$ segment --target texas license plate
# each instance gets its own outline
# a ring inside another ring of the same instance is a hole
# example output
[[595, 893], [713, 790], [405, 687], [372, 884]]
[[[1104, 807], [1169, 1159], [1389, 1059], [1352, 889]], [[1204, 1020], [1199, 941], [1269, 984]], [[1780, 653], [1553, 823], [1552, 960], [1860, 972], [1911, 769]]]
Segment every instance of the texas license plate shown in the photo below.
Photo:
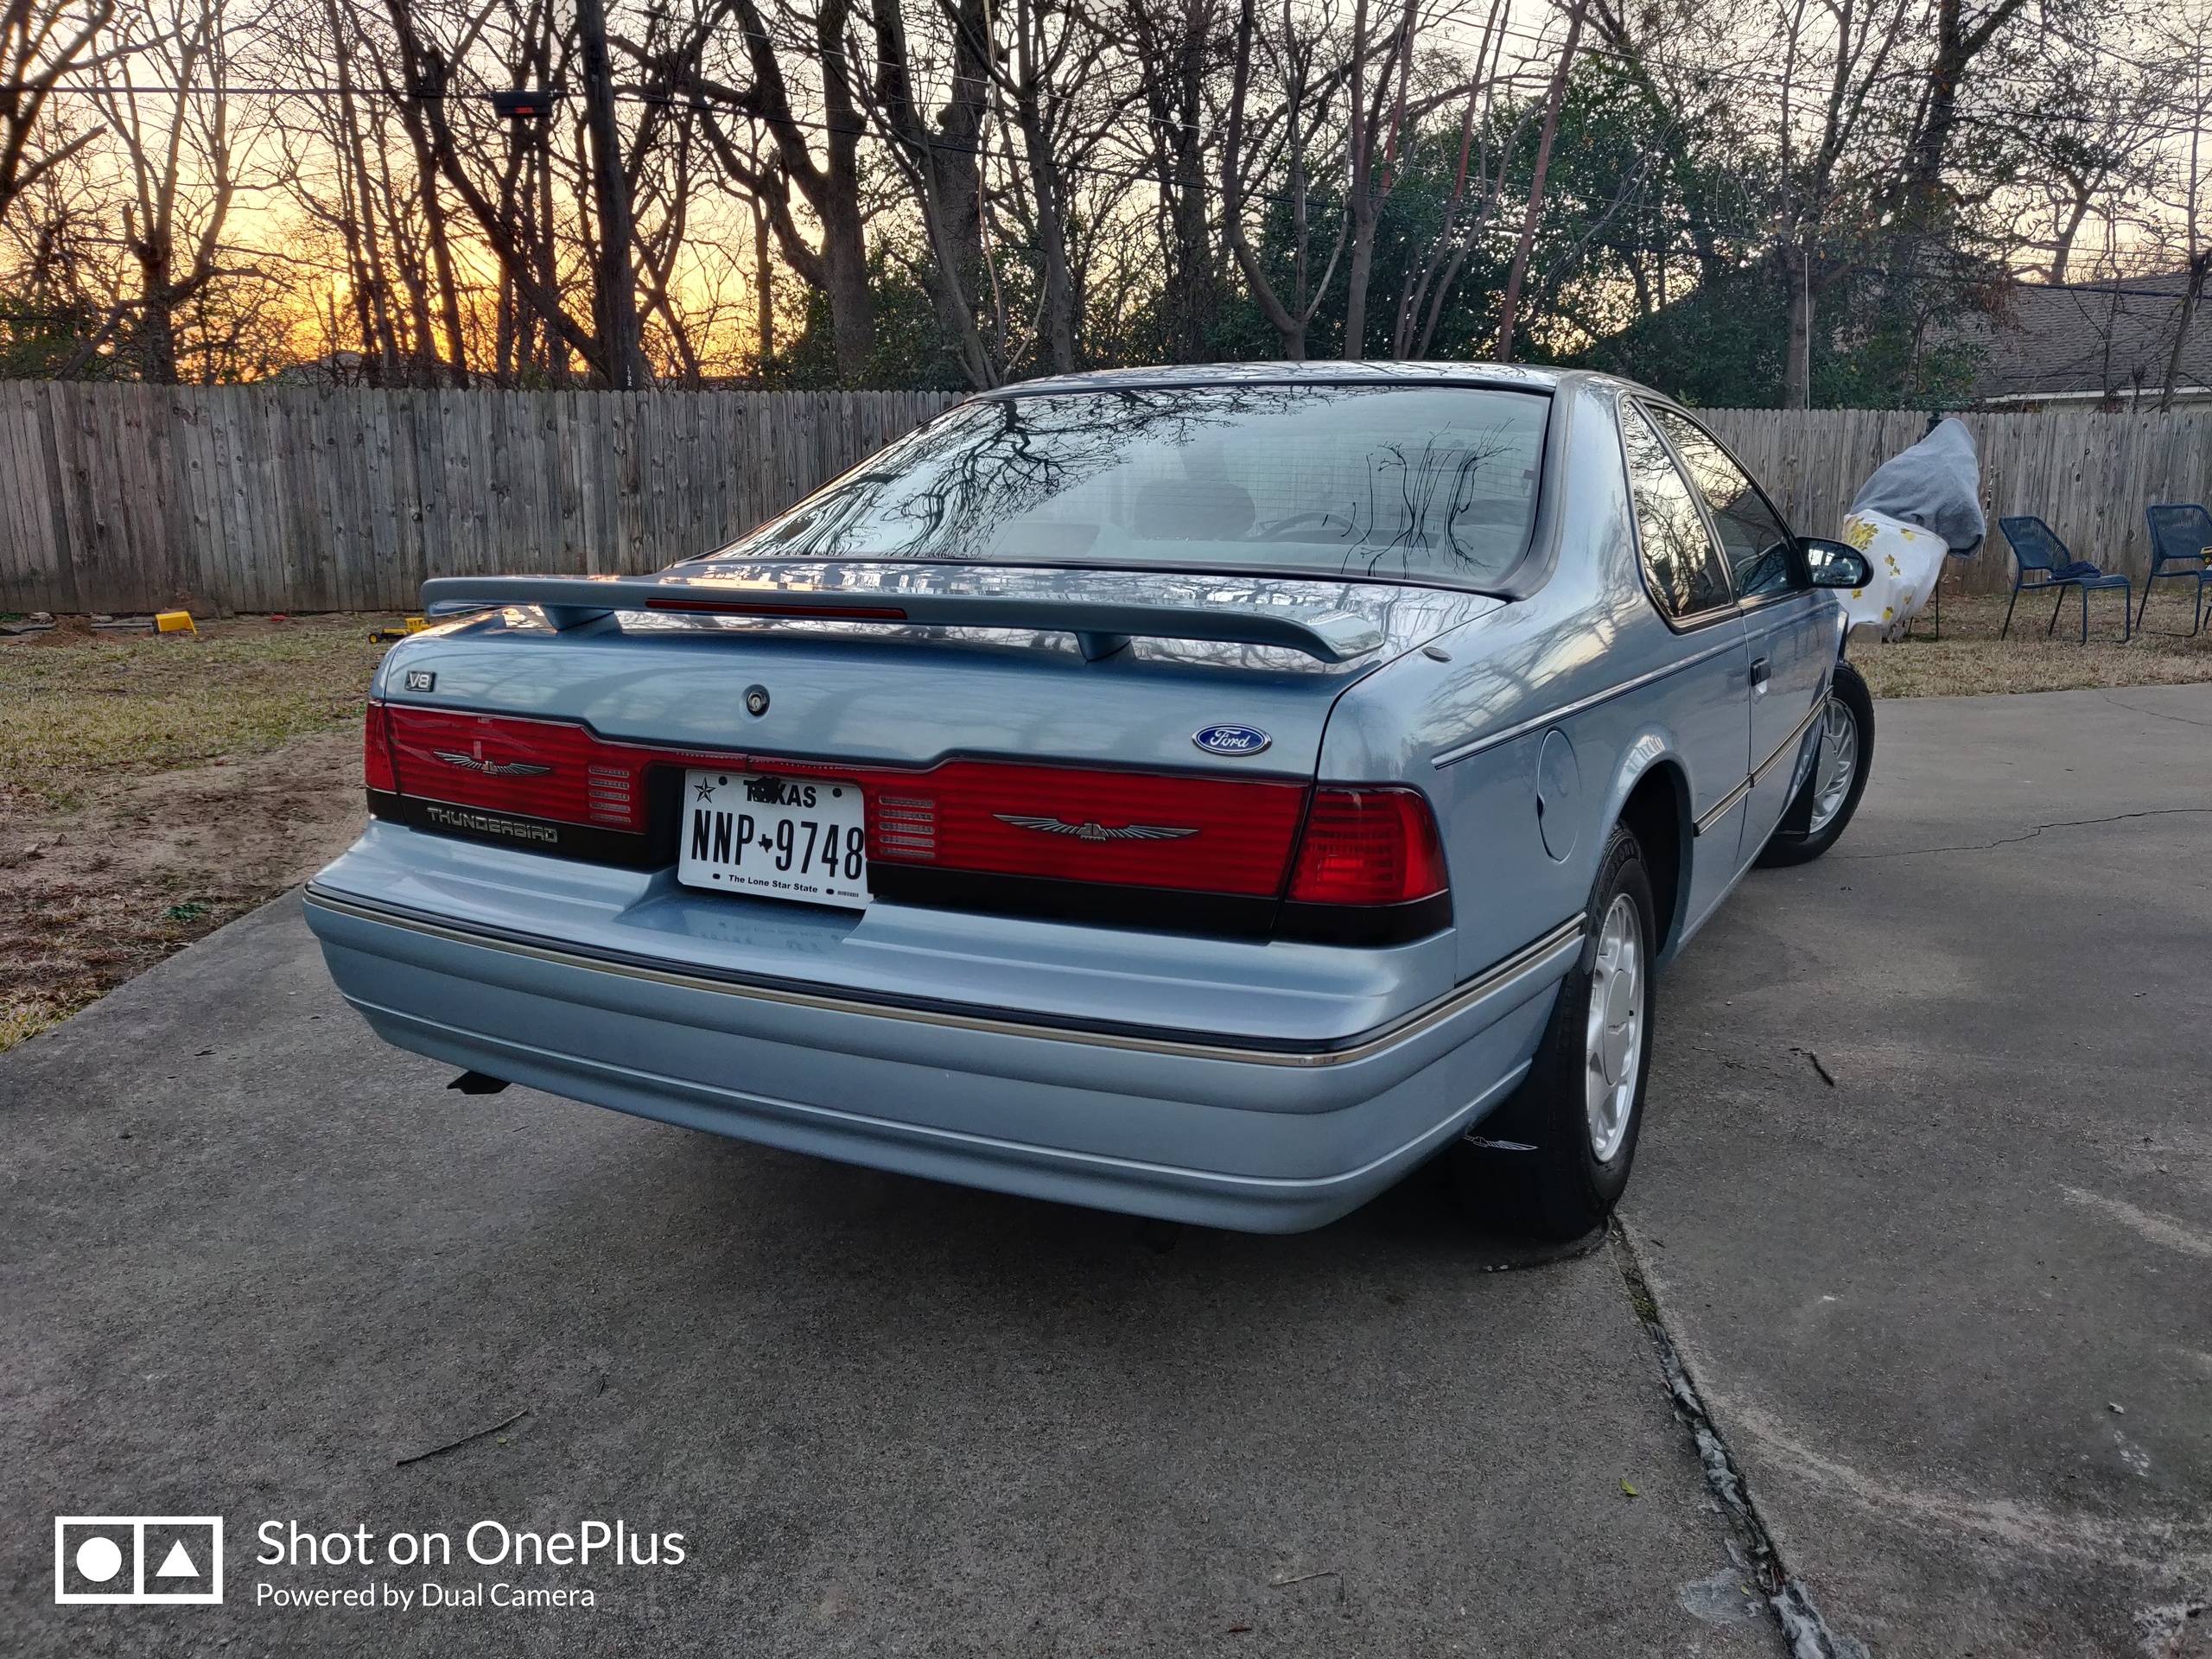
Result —
[[772, 776], [742, 772], [693, 769], [687, 771], [677, 878], [687, 886], [856, 908], [868, 905], [865, 808], [861, 788], [849, 781]]

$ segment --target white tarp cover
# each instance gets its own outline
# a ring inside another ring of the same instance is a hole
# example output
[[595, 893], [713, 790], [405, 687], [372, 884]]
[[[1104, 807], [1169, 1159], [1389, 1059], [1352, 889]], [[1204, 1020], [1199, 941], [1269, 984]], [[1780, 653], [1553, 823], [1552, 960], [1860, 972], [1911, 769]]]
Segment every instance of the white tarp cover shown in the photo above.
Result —
[[1866, 555], [1873, 569], [1869, 585], [1840, 594], [1854, 630], [1865, 626], [1886, 640], [1899, 638], [1935, 590], [1947, 551], [1973, 549], [1986, 534], [1986, 520], [1980, 503], [1978, 458], [1971, 435], [1961, 420], [1945, 418], [1920, 442], [1879, 467], [1854, 497], [1840, 539]]

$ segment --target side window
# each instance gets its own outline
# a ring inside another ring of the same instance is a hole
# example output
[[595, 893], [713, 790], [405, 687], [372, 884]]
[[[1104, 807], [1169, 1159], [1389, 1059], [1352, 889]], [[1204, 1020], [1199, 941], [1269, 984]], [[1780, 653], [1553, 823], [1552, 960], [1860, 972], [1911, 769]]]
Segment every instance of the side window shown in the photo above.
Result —
[[1624, 402], [1620, 406], [1621, 428], [1627, 462], [1627, 475], [1646, 572], [1655, 596], [1667, 613], [1681, 619], [1728, 604], [1732, 595], [1698, 503], [1660, 436], [1639, 406]]
[[1739, 595], [1749, 598], [1803, 588], [1810, 585], [1790, 555], [1789, 536], [1783, 524], [1749, 479], [1707, 434], [1679, 414], [1664, 409], [1653, 411], [1683, 460], [1696, 486], [1710, 509]]

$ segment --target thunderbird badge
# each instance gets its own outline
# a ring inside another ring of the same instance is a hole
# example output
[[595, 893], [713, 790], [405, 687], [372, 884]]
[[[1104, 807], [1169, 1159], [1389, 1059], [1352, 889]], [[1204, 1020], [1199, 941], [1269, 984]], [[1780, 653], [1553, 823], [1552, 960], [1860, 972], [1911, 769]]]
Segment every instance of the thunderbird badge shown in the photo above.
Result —
[[1109, 827], [1090, 820], [1074, 824], [1055, 817], [1001, 814], [993, 815], [997, 820], [1014, 826], [1045, 833], [1071, 836], [1090, 842], [1127, 840], [1158, 841], [1185, 838], [1198, 833], [1198, 829], [1138, 824]]
[[550, 766], [526, 762], [496, 762], [461, 752], [433, 751], [435, 758], [447, 764], [479, 772], [489, 777], [520, 777], [543, 775], [553, 770]]

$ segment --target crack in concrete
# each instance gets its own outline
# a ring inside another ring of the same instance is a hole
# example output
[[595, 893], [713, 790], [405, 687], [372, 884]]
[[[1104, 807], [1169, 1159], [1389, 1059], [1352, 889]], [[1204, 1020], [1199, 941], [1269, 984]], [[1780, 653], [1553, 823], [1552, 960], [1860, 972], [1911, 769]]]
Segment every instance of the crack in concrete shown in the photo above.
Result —
[[[2145, 1572], [2160, 1582], [2199, 1589], [2212, 1567], [2212, 1525], [2166, 1522], [2121, 1525], [2087, 1513], [2056, 1513], [2018, 1502], [1897, 1487], [1826, 1456], [1789, 1433], [1768, 1414], [1740, 1400], [1726, 1407], [1751, 1439], [1824, 1481], [1830, 1490], [1908, 1525], [1976, 1540], [1987, 1548], [2088, 1560], [2106, 1567]], [[1738, 1462], [1661, 1317], [1657, 1302], [1626, 1226], [1616, 1217], [1609, 1230], [1616, 1262], [1659, 1358], [1670, 1395], [1689, 1428], [1709, 1487], [1747, 1554], [1749, 1570], [1778, 1621], [1792, 1659], [1872, 1659], [1867, 1644], [1828, 1626], [1793, 1564], [1784, 1558], [1768, 1529]], [[2179, 1606], [2185, 1612], [2202, 1605], [2194, 1599]]]
[[2065, 820], [2037, 824], [2019, 834], [1998, 837], [1987, 842], [1867, 853], [1831, 855], [1832, 861], [1866, 861], [1948, 853], [1981, 851], [2025, 842], [2050, 830], [2093, 826], [2164, 816], [2212, 813], [2212, 805], [2142, 810], [2081, 820]]
[[2129, 711], [2165, 720], [2205, 727], [2212, 727], [2212, 721], [2140, 706], [2119, 698], [2109, 689], [2099, 688], [2101, 699]]
[[1836, 1634], [1825, 1621], [1803, 1582], [1787, 1564], [1759, 1513], [1739, 1467], [1709, 1412], [1660, 1315], [1656, 1301], [1625, 1225], [1616, 1216], [1607, 1228], [1615, 1258], [1635, 1309], [1657, 1354], [1670, 1395], [1690, 1431], [1708, 1486], [1750, 1559], [1748, 1567], [1774, 1614], [1793, 1659], [1870, 1659], [1869, 1649], [1857, 1638]]

